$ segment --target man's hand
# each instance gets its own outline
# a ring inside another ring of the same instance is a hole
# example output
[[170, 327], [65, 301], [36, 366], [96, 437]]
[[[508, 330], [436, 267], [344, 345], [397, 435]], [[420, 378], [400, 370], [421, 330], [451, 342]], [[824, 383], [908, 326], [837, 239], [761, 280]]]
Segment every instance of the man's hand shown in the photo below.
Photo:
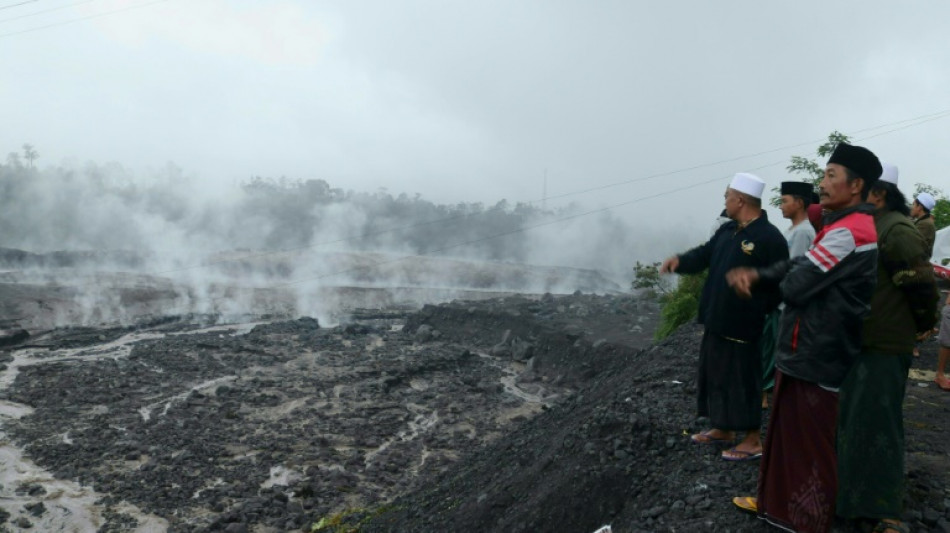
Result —
[[679, 264], [679, 256], [673, 256], [666, 259], [662, 264], [659, 271], [662, 274], [675, 273], [678, 268]]
[[751, 298], [751, 291], [752, 287], [759, 279], [759, 275], [756, 269], [745, 267], [740, 267], [730, 270], [726, 275], [727, 283], [736, 291], [737, 295], [743, 298]]

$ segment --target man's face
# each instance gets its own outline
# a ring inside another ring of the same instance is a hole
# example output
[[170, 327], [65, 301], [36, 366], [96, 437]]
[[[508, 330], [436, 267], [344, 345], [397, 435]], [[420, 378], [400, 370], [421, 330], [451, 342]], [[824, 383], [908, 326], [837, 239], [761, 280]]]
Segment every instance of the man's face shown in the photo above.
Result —
[[724, 197], [725, 200], [724, 205], [727, 216], [732, 219], [735, 219], [739, 212], [741, 207], [741, 197], [736, 191], [730, 188], [727, 188]]
[[781, 198], [780, 209], [784, 218], [791, 219], [795, 217], [799, 212], [804, 210], [803, 201], [792, 195], [782, 195]]
[[860, 197], [863, 180], [858, 179], [848, 182], [846, 168], [839, 164], [831, 163], [826, 166], [823, 178], [819, 185], [819, 195], [822, 208], [834, 211], [850, 206], [855, 196]]
[[925, 213], [920, 203], [916, 200], [914, 200], [911, 207], [910, 213], [912, 217], [916, 218], [920, 218]]

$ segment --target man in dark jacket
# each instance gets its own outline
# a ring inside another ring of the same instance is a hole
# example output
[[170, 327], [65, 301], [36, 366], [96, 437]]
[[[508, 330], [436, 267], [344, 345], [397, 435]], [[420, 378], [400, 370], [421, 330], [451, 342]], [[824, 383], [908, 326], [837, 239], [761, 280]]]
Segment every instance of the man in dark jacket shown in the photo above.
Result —
[[756, 512], [769, 522], [790, 531], [824, 532], [829, 530], [834, 519], [837, 471], [835, 434], [837, 425], [838, 390], [861, 350], [863, 319], [868, 312], [877, 276], [877, 236], [872, 215], [873, 207], [864, 202], [872, 185], [881, 175], [881, 164], [875, 155], [865, 148], [840, 143], [831, 156], [819, 187], [822, 208], [827, 212], [813, 246], [802, 256], [764, 268], [735, 270], [728, 274], [729, 282], [739, 294], [750, 295], [752, 286], [780, 285], [785, 306], [781, 319], [776, 357], [776, 382], [763, 459], [760, 468], [757, 497], [738, 497], [733, 500], [740, 508]]
[[936, 201], [932, 195], [926, 192], [919, 193], [914, 201], [910, 211], [910, 216], [913, 217], [915, 226], [923, 238], [926, 246], [925, 254], [928, 261], [932, 256], [936, 231], [935, 223], [931, 212], [936, 205]]
[[938, 295], [924, 239], [911, 223], [905, 199], [897, 186], [896, 172], [893, 181], [882, 179], [871, 187], [869, 198], [875, 209], [874, 216], [878, 240], [878, 257], [877, 280], [869, 314], [865, 320], [861, 353], [841, 386], [838, 438], [838, 490], [837, 509], [839, 516], [851, 519], [870, 519], [879, 523], [875, 530], [884, 533], [907, 532], [902, 520], [904, 492], [904, 435], [902, 406], [916, 338], [929, 332], [934, 324]]
[[724, 460], [753, 460], [761, 456], [761, 399], [762, 381], [761, 358], [758, 345], [763, 329], [766, 314], [776, 308], [780, 299], [776, 286], [757, 292], [750, 298], [741, 298], [729, 288], [725, 278], [726, 272], [739, 266], [762, 267], [788, 258], [788, 247], [780, 231], [768, 221], [760, 202], [765, 183], [752, 174], [741, 173], [735, 175], [725, 193], [725, 206], [729, 221], [722, 225], [706, 243], [665, 261], [660, 272], [697, 273], [708, 269], [709, 273], [701, 295], [698, 319], [705, 327], [700, 353], [698, 379], [698, 416], [710, 418], [712, 429], [692, 435], [693, 442], [706, 444], [735, 441], [737, 431], [746, 431], [745, 437], [738, 445], [721, 453]]

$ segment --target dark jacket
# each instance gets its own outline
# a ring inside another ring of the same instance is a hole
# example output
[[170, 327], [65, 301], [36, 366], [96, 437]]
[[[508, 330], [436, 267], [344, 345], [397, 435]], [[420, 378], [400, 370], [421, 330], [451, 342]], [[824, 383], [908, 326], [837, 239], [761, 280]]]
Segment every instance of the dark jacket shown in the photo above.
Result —
[[779, 284], [785, 306], [781, 319], [776, 352], [776, 366], [784, 373], [809, 382], [833, 388], [840, 385], [861, 349], [863, 319], [868, 313], [877, 275], [877, 236], [872, 215], [873, 205], [864, 204], [825, 215], [821, 232], [817, 234], [814, 245], [805, 255], [759, 270], [760, 282], [764, 284]]
[[922, 237], [925, 243], [925, 252], [927, 260], [929, 261], [933, 253], [936, 232], [935, 223], [932, 215], [929, 214], [919, 219], [915, 220], [914, 225]]
[[908, 218], [899, 212], [878, 210], [874, 215], [879, 247], [877, 283], [872, 300], [870, 313], [865, 320], [863, 343], [863, 351], [881, 354], [909, 354], [913, 350], [917, 333], [931, 330], [936, 320], [936, 305], [939, 298], [933, 274], [933, 269], [926, 256], [926, 244], [923, 237], [914, 227]]
[[680, 255], [677, 273], [685, 274], [698, 273], [708, 269], [709, 273], [700, 298], [698, 321], [710, 332], [724, 337], [747, 342], [756, 342], [761, 336], [766, 314], [775, 309], [780, 301], [780, 295], [776, 287], [755, 291], [751, 299], [741, 299], [727, 283], [725, 276], [728, 271], [737, 267], [763, 267], [788, 258], [787, 242], [779, 230], [768, 221], [765, 211], [760, 216], [741, 230], [733, 219], [722, 225], [707, 242]]

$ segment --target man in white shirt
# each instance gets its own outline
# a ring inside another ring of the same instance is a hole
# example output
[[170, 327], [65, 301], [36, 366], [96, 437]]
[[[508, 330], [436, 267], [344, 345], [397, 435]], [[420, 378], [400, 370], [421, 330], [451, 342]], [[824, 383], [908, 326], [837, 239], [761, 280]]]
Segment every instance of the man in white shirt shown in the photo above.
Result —
[[[814, 192], [814, 188], [810, 183], [791, 181], [781, 183], [780, 191], [781, 197], [780, 209], [784, 218], [791, 220], [792, 226], [783, 233], [789, 247], [789, 258], [793, 258], [804, 254], [812, 244], [816, 235], [815, 229], [808, 219], [808, 208], [811, 203]], [[774, 387], [775, 353], [775, 345], [778, 333], [779, 316], [781, 312], [781, 306], [767, 316], [761, 340], [763, 378], [762, 409], [767, 408], [769, 404], [769, 395]]]
[[790, 259], [804, 254], [812, 244], [816, 235], [814, 228], [808, 223], [807, 209], [810, 204], [814, 188], [809, 182], [781, 182], [781, 200], [780, 209], [784, 217], [792, 222], [792, 226], [783, 233], [788, 243]]

